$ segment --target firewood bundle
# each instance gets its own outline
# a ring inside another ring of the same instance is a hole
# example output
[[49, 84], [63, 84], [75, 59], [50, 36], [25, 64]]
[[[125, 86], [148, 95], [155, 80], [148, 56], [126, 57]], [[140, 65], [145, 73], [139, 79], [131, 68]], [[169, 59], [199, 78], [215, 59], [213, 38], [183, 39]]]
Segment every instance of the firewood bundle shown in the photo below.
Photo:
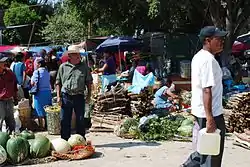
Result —
[[240, 93], [235, 95], [230, 98], [226, 107], [231, 109], [231, 113], [229, 117], [228, 122], [226, 122], [227, 126], [227, 130], [230, 132], [234, 132], [243, 133], [244, 131], [244, 129], [249, 129], [250, 127], [250, 92], [246, 92], [244, 93]]
[[140, 92], [140, 94], [132, 94], [130, 95], [131, 105], [131, 111], [133, 116], [137, 116], [141, 117], [147, 115], [152, 111], [153, 107], [152, 101], [153, 99], [153, 95], [149, 90], [147, 87]]
[[131, 115], [130, 105], [130, 101], [127, 92], [124, 88], [114, 88], [114, 89], [110, 91], [105, 93], [99, 94], [95, 97], [94, 105], [94, 109], [92, 115], [92, 120], [100, 127], [104, 127], [113, 129], [116, 125], [118, 125], [122, 119]]
[[127, 94], [127, 91], [122, 88], [120, 89], [115, 89], [112, 91], [100, 94], [99, 94], [95, 97], [94, 112], [103, 113], [117, 113], [126, 115], [130, 113], [130, 103], [129, 98]]

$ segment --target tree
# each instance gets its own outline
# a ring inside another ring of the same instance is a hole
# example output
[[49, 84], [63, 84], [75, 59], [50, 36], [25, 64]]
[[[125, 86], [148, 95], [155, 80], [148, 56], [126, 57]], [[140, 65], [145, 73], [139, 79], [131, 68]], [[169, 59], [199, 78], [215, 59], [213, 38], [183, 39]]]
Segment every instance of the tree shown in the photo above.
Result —
[[208, 26], [209, 25], [214, 25], [227, 31], [228, 31], [228, 35], [226, 41], [225, 48], [225, 52], [223, 55], [223, 65], [227, 65], [228, 61], [227, 56], [231, 49], [233, 43], [240, 34], [244, 33], [245, 28], [248, 26], [250, 17], [250, 1], [248, 0], [194, 0], [189, 0], [189, 5], [187, 6], [191, 6], [193, 11], [194, 9], [198, 14], [199, 15], [206, 20]]
[[46, 22], [47, 26], [42, 29], [41, 34], [42, 35], [44, 40], [51, 42], [55, 44], [61, 44], [66, 42], [69, 43], [77, 42], [82, 40], [86, 37], [87, 33], [87, 30], [84, 24], [80, 21], [78, 12], [77, 11], [74, 7], [70, 7], [67, 5], [59, 9], [53, 16], [49, 17], [47, 21]]
[[[20, 25], [31, 24], [36, 21], [40, 19], [40, 18], [33, 9], [30, 9], [28, 5], [20, 3], [14, 2], [12, 2], [10, 6], [5, 12], [4, 18], [4, 22], [6, 26], [13, 26]], [[26, 27], [17, 29], [12, 29], [6, 30], [2, 33], [4, 33], [4, 39], [7, 39], [9, 43], [13, 43], [17, 44], [22, 43], [28, 43], [29, 37], [30, 34], [26, 32], [28, 31], [26, 30], [30, 30], [31, 26], [28, 26], [30, 27]]]

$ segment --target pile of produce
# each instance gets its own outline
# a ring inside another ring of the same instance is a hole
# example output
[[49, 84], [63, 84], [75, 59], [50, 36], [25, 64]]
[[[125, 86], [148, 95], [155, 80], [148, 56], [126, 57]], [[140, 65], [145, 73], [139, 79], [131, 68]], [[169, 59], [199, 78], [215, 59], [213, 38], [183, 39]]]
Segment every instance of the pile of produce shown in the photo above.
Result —
[[192, 116], [185, 116], [178, 114], [174, 115], [170, 114], [170, 115], [163, 117], [155, 117], [148, 120], [147, 123], [143, 124], [144, 125], [139, 125], [139, 120], [134, 118], [130, 118], [126, 119], [116, 128], [115, 133], [117, 136], [125, 138], [134, 138], [139, 139], [145, 141], [159, 141], [170, 140], [177, 136], [186, 137], [191, 137], [192, 135], [192, 130], [194, 125]]
[[130, 139], [134, 139], [139, 137], [140, 133], [139, 126], [138, 128], [139, 124], [139, 120], [134, 118], [127, 118], [125, 119], [115, 128], [114, 133], [119, 137]]
[[[72, 135], [68, 142], [62, 139], [55, 139], [51, 141], [46, 137], [42, 135], [36, 135], [31, 131], [25, 130], [20, 133], [11, 135], [5, 132], [0, 132], [0, 166], [6, 163], [13, 165], [26, 165], [46, 163], [55, 161], [59, 159], [64, 159], [59, 155], [63, 154], [67, 155], [67, 154], [71, 155], [74, 150], [74, 156], [78, 159], [82, 159], [87, 158], [94, 154], [94, 149], [91, 143], [87, 143], [83, 137], [79, 135]], [[81, 152], [79, 151], [79, 147], [81, 148]], [[71, 159], [75, 159], [72, 156]]]
[[18, 164], [22, 164], [26, 163], [27, 164], [30, 159], [43, 158], [47, 157], [49, 155], [50, 151], [50, 143], [49, 139], [44, 136], [35, 136], [33, 132], [26, 130], [25, 130], [21, 132], [21, 133], [10, 136], [6, 133], [4, 132], [0, 132], [0, 143], [2, 147], [1, 148], [0, 158], [1, 156], [0, 164], [2, 164], [6, 162], [4, 161], [8, 161], [9, 164], [17, 165]]
[[190, 106], [191, 104], [191, 98], [192, 96], [191, 91], [182, 90], [180, 93], [180, 98], [181, 96], [182, 102], [183, 104], [188, 105]]
[[120, 121], [126, 117], [131, 115], [129, 98], [127, 94], [127, 91], [124, 90], [124, 88], [120, 88], [116, 87], [112, 91], [100, 94], [97, 95], [94, 100], [94, 105], [92, 115], [93, 124], [97, 124], [98, 123], [100, 127], [113, 128], [118, 124], [120, 123]]
[[245, 93], [240, 93], [235, 95], [231, 97], [230, 98], [227, 104], [227, 108], [231, 109], [231, 113], [229, 116], [228, 122], [226, 122], [227, 124], [227, 130], [232, 133], [233, 132], [243, 133], [245, 129], [249, 129], [250, 127], [250, 92], [243, 92]]
[[80, 135], [76, 134], [74, 135], [72, 135], [68, 140], [68, 141], [65, 140], [60, 138], [52, 140], [52, 142], [51, 140], [53, 152], [52, 150], [52, 156], [58, 159], [65, 160], [78, 160], [85, 159], [90, 157], [95, 153], [95, 149], [94, 148], [91, 144], [91, 142], [86, 142], [84, 138]]
[[145, 88], [139, 93], [141, 94], [132, 94], [130, 95], [131, 103], [131, 111], [133, 116], [141, 117], [147, 115], [151, 112], [154, 107], [152, 103], [151, 103], [154, 97], [152, 93], [149, 89], [150, 88]]

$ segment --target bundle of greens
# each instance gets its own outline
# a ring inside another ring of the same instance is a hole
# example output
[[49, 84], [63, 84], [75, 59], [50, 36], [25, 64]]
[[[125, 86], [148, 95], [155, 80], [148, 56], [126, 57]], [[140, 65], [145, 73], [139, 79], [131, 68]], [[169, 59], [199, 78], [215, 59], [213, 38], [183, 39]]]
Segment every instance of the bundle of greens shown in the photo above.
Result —
[[115, 128], [115, 131], [114, 131], [117, 136], [125, 138], [138, 138], [140, 132], [139, 131], [138, 124], [139, 126], [139, 120], [135, 118], [127, 118], [125, 119], [124, 119], [120, 125]]
[[159, 118], [154, 118], [150, 119], [148, 123], [145, 125], [141, 131], [139, 138], [142, 140], [147, 141], [158, 141], [169, 140], [173, 138], [176, 133], [177, 135], [178, 131], [179, 130], [177, 130], [180, 126], [183, 119], [179, 117], [169, 116], [165, 117]]

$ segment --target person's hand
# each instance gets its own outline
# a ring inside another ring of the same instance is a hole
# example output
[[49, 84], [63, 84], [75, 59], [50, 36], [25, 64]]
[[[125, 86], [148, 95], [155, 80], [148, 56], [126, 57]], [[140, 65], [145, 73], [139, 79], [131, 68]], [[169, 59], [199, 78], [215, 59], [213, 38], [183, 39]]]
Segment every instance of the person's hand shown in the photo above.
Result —
[[176, 95], [174, 95], [173, 98], [176, 99], [179, 97]]
[[57, 104], [60, 106], [62, 106], [62, 101], [61, 97], [57, 97]]
[[172, 97], [168, 97], [168, 100], [171, 101], [174, 99]]
[[211, 118], [207, 119], [206, 125], [207, 133], [214, 133], [215, 132], [217, 128], [214, 118]]

